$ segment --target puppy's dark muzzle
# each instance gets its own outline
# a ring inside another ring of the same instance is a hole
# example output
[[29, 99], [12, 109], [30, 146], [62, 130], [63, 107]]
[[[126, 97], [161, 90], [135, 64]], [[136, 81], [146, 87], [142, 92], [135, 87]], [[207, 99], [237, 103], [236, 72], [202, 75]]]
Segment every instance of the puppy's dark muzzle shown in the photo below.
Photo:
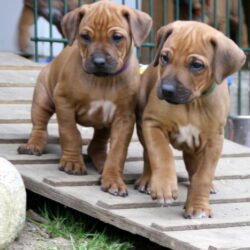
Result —
[[98, 53], [98, 54], [93, 55], [86, 61], [85, 68], [87, 73], [92, 74], [93, 74], [100, 77], [107, 76], [114, 74], [116, 71], [117, 66], [117, 62], [114, 59], [107, 55]]
[[97, 76], [105, 76], [109, 75], [110, 70], [108, 66], [107, 61], [105, 57], [94, 57], [92, 62], [94, 71], [94, 74]]
[[173, 82], [167, 83], [169, 82], [161, 82], [161, 83], [158, 88], [158, 92], [157, 94], [160, 99], [165, 100], [170, 103], [173, 104], [185, 104], [190, 102], [190, 98], [191, 92], [190, 90], [184, 87], [179, 83]]
[[104, 57], [97, 57], [93, 59], [94, 66], [95, 65], [97, 68], [101, 68], [106, 66], [106, 58]]

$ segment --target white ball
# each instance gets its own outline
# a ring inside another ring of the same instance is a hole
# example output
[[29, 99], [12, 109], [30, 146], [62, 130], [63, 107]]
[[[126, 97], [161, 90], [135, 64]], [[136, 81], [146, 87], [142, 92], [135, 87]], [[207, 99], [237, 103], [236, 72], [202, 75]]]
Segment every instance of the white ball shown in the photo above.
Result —
[[0, 157], [0, 249], [6, 248], [17, 236], [24, 226], [26, 213], [26, 193], [24, 184], [20, 174], [14, 166], [8, 161]]

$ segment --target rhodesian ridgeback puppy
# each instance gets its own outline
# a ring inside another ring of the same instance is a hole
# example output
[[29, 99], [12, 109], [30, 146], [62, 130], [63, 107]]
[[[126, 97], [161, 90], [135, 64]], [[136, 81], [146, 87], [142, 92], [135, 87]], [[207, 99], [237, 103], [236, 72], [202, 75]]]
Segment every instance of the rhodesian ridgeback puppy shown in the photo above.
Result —
[[[62, 53], [43, 69], [38, 79], [34, 94], [32, 106], [32, 116], [33, 128], [28, 143], [19, 147], [18, 153], [41, 155], [44, 151], [47, 140], [47, 125], [51, 116], [56, 113], [59, 126], [60, 141], [62, 149], [62, 154], [59, 165], [61, 170], [71, 174], [86, 174], [86, 169], [82, 155], [82, 142], [80, 134], [77, 128], [77, 123], [83, 126], [89, 126], [94, 128], [94, 136], [88, 148], [88, 153], [98, 171], [102, 172], [101, 186], [103, 190], [115, 195], [127, 196], [127, 189], [122, 178], [122, 174], [128, 146], [134, 129], [136, 97], [140, 83], [139, 66], [138, 61], [133, 51], [133, 44], [139, 47], [148, 34], [152, 23], [150, 16], [138, 10], [108, 1], [102, 1], [82, 6], [65, 15], [62, 22], [63, 31], [70, 43], [62, 52]], [[110, 138], [110, 149], [107, 155], [107, 143]]]
[[[138, 107], [138, 120], [139, 136], [145, 147], [144, 157], [145, 161], [143, 176], [136, 181], [136, 188], [151, 194], [152, 198], [165, 205], [170, 204], [178, 195], [177, 179], [172, 150], [170, 146], [183, 151], [183, 157], [190, 181], [185, 208], [185, 218], [194, 218], [210, 217], [212, 213], [209, 207], [209, 195], [216, 166], [221, 153], [224, 135], [224, 127], [229, 109], [229, 96], [227, 83], [224, 78], [240, 69], [245, 61], [245, 56], [242, 50], [231, 40], [222, 33], [203, 23], [192, 21], [178, 21], [161, 28], [157, 34], [157, 49], [155, 59], [142, 76], [142, 83]], [[140, 129], [142, 126], [142, 134]]]
[[[19, 19], [18, 28], [18, 44], [20, 51], [25, 53], [32, 54], [32, 50], [30, 40], [31, 34], [31, 30], [30, 32], [31, 27], [34, 23], [34, 0], [23, 0], [23, 8]], [[67, 11], [71, 11], [79, 6], [79, 0], [68, 0], [67, 6], [64, 5], [64, 0], [53, 0], [51, 4], [52, 4], [51, 9], [49, 10], [49, 0], [37, 0], [37, 12], [38, 16], [44, 17], [48, 22], [50, 19], [50, 12], [51, 11], [52, 22], [57, 28], [60, 33], [62, 33], [61, 26], [61, 21], [63, 17], [65, 7], [67, 8]]]

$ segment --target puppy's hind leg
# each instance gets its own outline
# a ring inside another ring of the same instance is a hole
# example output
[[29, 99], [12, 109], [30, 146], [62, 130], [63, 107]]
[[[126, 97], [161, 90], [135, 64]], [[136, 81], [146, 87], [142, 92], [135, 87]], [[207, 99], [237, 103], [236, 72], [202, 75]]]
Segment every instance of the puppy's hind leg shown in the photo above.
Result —
[[48, 137], [47, 128], [48, 121], [55, 111], [54, 106], [42, 82], [38, 82], [34, 93], [31, 114], [33, 127], [27, 144], [22, 144], [24, 145], [19, 146], [18, 151], [19, 154], [24, 154], [41, 155], [44, 151], [45, 146], [47, 142]]
[[109, 128], [106, 128], [102, 129], [95, 129], [93, 138], [88, 148], [88, 154], [90, 158], [98, 172], [102, 172], [104, 164], [106, 160], [107, 154], [107, 146], [108, 140], [110, 137], [110, 130]]

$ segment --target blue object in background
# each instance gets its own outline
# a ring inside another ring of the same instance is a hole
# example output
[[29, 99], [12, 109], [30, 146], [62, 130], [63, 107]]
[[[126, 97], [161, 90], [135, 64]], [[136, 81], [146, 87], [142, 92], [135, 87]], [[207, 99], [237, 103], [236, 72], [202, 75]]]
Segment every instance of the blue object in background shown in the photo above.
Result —
[[52, 61], [52, 60], [49, 56], [48, 58], [41, 59], [40, 58], [39, 63], [48, 63]]
[[230, 86], [234, 83], [233, 82], [232, 76], [228, 76], [227, 78], [227, 82], [228, 86]]

